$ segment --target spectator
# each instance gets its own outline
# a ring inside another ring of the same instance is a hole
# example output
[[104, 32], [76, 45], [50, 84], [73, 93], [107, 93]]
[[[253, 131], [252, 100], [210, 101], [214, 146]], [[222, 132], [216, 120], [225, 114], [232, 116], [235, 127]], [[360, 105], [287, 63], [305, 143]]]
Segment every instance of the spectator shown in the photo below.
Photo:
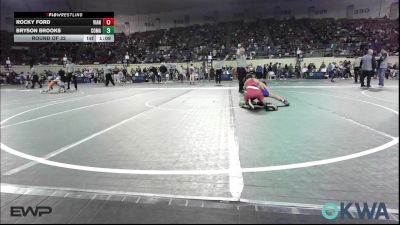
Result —
[[367, 88], [371, 87], [370, 84], [371, 78], [373, 75], [374, 71], [376, 67], [376, 63], [374, 58], [373, 55], [373, 50], [371, 49], [369, 49], [367, 54], [362, 57], [360, 65], [361, 65], [361, 75], [360, 79], [361, 83], [361, 87], [365, 87], [364, 81], [366, 77], [367, 79]]
[[308, 69], [306, 64], [304, 62], [304, 64], [301, 70], [301, 77], [303, 78], [307, 78], [308, 74]]
[[162, 63], [159, 70], [160, 70], [161, 79], [162, 79], [165, 84], [167, 80], [167, 78], [166, 78], [168, 70], [165, 64], [166, 63]]
[[385, 74], [387, 70], [388, 66], [388, 53], [383, 49], [381, 49], [380, 58], [378, 60], [378, 68], [379, 84], [378, 84], [381, 89], [384, 85], [384, 82]]
[[261, 79], [263, 76], [263, 67], [260, 65], [259, 64], [256, 68], [256, 77], [257, 79]]
[[195, 84], [195, 69], [192, 63], [188, 69], [189, 75], [189, 77], [190, 85]]
[[360, 74], [361, 72], [360, 68], [361, 58], [363, 57], [358, 57], [354, 60], [353, 64], [354, 74], [354, 83], [358, 83], [358, 77], [362, 75]]
[[[62, 64], [62, 58], [66, 55], [74, 60], [75, 64], [91, 64], [95, 62], [104, 63], [108, 62], [113, 63], [121, 62], [126, 54], [133, 53], [129, 55], [129, 61], [134, 63], [185, 62], [190, 59], [197, 60], [204, 60], [210, 53], [215, 59], [227, 54], [235, 55], [236, 48], [231, 48], [241, 42], [243, 46], [248, 46], [247, 51], [252, 53], [252, 58], [263, 57], [275, 57], [280, 55], [284, 57], [298, 57], [300, 61], [303, 55], [317, 57], [338, 55], [343, 56], [360, 56], [368, 48], [377, 50], [384, 46], [389, 55], [398, 54], [399, 47], [398, 40], [398, 32], [399, 24], [398, 20], [380, 19], [300, 19], [284, 21], [280, 20], [267, 19], [244, 24], [240, 22], [225, 22], [212, 24], [196, 25], [180, 28], [172, 28], [168, 30], [159, 30], [130, 34], [116, 33], [114, 43], [64, 43], [26, 44], [32, 48], [23, 52], [9, 48], [13, 42], [13, 34], [5, 31], [1, 31], [2, 41], [2, 57], [7, 56], [13, 59], [12, 64], [17, 65], [35, 63], [47, 64], [56, 63]], [[226, 27], [232, 27], [232, 46], [226, 46], [228, 33]], [[159, 50], [159, 46], [169, 46], [164, 51]], [[53, 62], [51, 58], [58, 58], [59, 60]], [[3, 62], [7, 59], [1, 58]]]

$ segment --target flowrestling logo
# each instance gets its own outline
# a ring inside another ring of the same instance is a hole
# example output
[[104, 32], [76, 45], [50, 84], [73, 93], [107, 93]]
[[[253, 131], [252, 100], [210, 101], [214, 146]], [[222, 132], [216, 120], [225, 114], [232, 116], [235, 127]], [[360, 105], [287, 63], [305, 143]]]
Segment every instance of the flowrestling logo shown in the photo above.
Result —
[[[347, 203], [341, 202], [339, 208], [334, 202], [329, 202], [324, 204], [322, 210], [322, 214], [325, 219], [331, 220], [336, 219], [339, 215], [341, 220], [342, 219], [379, 219], [382, 215], [386, 219], [390, 219], [384, 202], [380, 202], [379, 203], [375, 202], [373, 203], [371, 209], [366, 202], [360, 203], [357, 202], [353, 203], [351, 202]], [[349, 211], [351, 207], [355, 207], [355, 213], [354, 211], [355, 217]]]

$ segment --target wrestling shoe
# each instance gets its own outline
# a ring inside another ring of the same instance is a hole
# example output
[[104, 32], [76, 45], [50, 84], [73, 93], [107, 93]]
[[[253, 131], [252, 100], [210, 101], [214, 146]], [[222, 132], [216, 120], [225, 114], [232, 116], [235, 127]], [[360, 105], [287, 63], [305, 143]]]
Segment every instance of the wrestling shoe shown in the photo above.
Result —
[[248, 102], [248, 104], [253, 111], [255, 108], [253, 104], [252, 103], [251, 99], [249, 99]]
[[284, 103], [285, 106], [290, 106], [290, 103], [286, 100], [285, 100], [281, 103]]
[[268, 111], [274, 111], [278, 110], [278, 108], [275, 104], [269, 103], [267, 103], [265, 107], [265, 110]]

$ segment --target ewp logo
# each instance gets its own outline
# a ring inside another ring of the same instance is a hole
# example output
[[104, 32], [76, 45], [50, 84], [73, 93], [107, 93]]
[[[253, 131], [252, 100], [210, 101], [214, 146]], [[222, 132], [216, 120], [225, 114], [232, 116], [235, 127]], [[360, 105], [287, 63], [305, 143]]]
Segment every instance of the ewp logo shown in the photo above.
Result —
[[[380, 216], [384, 216], [386, 219], [390, 219], [389, 218], [385, 204], [381, 202], [379, 204], [375, 202], [373, 204], [371, 209], [369, 209], [368, 204], [364, 202], [362, 208], [358, 202], [354, 203], [357, 211], [357, 217], [356, 219], [365, 219], [365, 217], [368, 219], [379, 219]], [[353, 203], [347, 203], [345, 206], [345, 203], [341, 202], [340, 205], [340, 211], [336, 204], [332, 202], [325, 203], [322, 209], [322, 214], [325, 219], [331, 220], [336, 219], [340, 212], [340, 219], [344, 219], [346, 218], [351, 219], [355, 219], [352, 214], [349, 211], [349, 210]], [[329, 214], [326, 212], [332, 211], [333, 209], [333, 214]]]
[[13, 217], [24, 217], [28, 215], [29, 213], [33, 215], [34, 217], [38, 216], [40, 217], [45, 214], [49, 214], [52, 212], [52, 208], [47, 206], [43, 206], [31, 207], [30, 206], [25, 209], [25, 207], [21, 206], [14, 206], [10, 207], [10, 216]]

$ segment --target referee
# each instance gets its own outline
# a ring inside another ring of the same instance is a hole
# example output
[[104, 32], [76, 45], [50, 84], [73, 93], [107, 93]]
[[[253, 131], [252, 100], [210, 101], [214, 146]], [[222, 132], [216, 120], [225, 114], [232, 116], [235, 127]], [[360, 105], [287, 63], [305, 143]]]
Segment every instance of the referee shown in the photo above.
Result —
[[236, 53], [237, 57], [236, 56], [237, 64], [237, 71], [239, 83], [239, 91], [240, 93], [244, 93], [243, 89], [245, 77], [246, 75], [246, 66], [247, 66], [245, 53], [245, 49], [239, 43], [238, 48]]
[[34, 89], [36, 83], [38, 83], [41, 89], [42, 87], [42, 86], [40, 82], [39, 81], [39, 77], [34, 68], [32, 64], [31, 67], [31, 72], [32, 80], [32, 84], [31, 88]]
[[105, 78], [106, 76], [106, 81], [105, 86], [108, 86], [109, 82], [110, 82], [110, 80], [113, 85], [114, 87], [115, 85], [115, 84], [112, 78], [112, 67], [107, 64], [106, 64], [103, 70], [104, 70]]
[[69, 60], [66, 66], [67, 76], [67, 81], [68, 85], [67, 87], [68, 91], [70, 89], [70, 85], [71, 79], [73, 79], [75, 90], [77, 90], [77, 79], [74, 73], [75, 71], [75, 64], [74, 64], [70, 61]]
[[213, 61], [213, 67], [216, 71], [216, 78], [215, 80], [217, 85], [221, 85], [222, 76], [223, 70], [223, 66], [225, 61], [229, 56], [228, 54], [223, 60], [219, 61]]

